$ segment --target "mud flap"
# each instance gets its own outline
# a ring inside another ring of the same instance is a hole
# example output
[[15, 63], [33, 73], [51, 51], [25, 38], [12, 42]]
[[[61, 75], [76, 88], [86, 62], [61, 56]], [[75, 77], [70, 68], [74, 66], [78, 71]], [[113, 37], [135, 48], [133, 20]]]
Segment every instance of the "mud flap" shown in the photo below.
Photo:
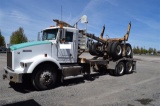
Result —
[[136, 70], [136, 61], [133, 61], [133, 70]]

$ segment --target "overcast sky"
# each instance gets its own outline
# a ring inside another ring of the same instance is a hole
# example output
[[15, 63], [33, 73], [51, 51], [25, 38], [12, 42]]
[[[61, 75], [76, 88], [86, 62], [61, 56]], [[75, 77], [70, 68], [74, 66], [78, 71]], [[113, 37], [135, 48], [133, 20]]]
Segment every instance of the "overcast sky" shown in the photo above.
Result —
[[5, 35], [6, 42], [9, 43], [10, 37], [13, 31], [16, 31], [19, 27], [23, 27], [25, 33], [29, 40], [37, 40], [37, 36], [38, 32], [47, 27], [56, 24], [51, 20], [56, 19], [61, 19], [61, 5], [62, 7], [62, 20], [66, 21], [72, 25], [83, 15], [87, 15], [88, 19], [88, 32], [93, 33], [98, 36], [100, 33], [104, 24], [106, 25], [105, 35], [108, 35], [110, 38], [121, 37], [126, 33], [128, 24], [131, 20], [132, 26], [130, 34], [129, 41], [133, 46], [138, 46], [147, 48], [152, 47], [160, 50], [160, 0], [0, 0], [0, 29], [4, 37]]

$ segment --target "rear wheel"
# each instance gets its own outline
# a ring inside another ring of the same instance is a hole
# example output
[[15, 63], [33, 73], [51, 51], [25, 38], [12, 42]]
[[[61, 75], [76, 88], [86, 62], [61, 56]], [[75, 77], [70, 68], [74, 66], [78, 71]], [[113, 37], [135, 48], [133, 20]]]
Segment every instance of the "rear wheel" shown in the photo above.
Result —
[[123, 61], [121, 61], [116, 65], [114, 73], [115, 76], [122, 76], [124, 73], [125, 69], [125, 65]]
[[41, 66], [36, 68], [35, 72], [33, 74], [32, 79], [32, 83], [34, 87], [38, 90], [45, 90], [53, 88], [55, 86], [57, 79], [57, 72], [53, 66], [54, 65], [48, 64], [44, 64]]
[[133, 65], [132, 61], [128, 61], [126, 62], [126, 66], [125, 73], [127, 74], [131, 74], [133, 71]]

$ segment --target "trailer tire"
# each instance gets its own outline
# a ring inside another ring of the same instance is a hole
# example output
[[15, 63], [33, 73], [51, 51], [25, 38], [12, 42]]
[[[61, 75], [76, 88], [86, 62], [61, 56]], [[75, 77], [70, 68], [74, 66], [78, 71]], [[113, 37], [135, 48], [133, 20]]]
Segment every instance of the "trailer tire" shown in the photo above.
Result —
[[45, 64], [47, 63], [43, 64], [35, 69], [35, 70], [32, 77], [32, 83], [34, 87], [38, 90], [45, 90], [53, 88], [55, 86], [57, 79], [57, 72], [53, 66], [54, 65], [49, 64]]
[[111, 52], [112, 44], [115, 42], [109, 42], [107, 49], [108, 56], [109, 54], [111, 56], [112, 53]]
[[126, 62], [125, 73], [127, 74], [131, 74], [133, 71], [133, 62], [132, 61], [128, 61]]
[[125, 65], [123, 61], [120, 61], [116, 66], [114, 71], [114, 75], [117, 76], [122, 76], [124, 73], [125, 69]]
[[94, 50], [94, 42], [90, 45], [89, 49], [89, 53], [94, 56], [96, 55], [95, 51]]
[[89, 53], [92, 55], [102, 57], [103, 55], [103, 54], [99, 49], [98, 51], [98, 46], [102, 46], [101, 43], [97, 42], [94, 43], [93, 42], [89, 49]]
[[101, 49], [102, 45], [102, 44], [98, 42], [94, 43], [94, 48], [93, 49], [97, 56], [102, 57], [103, 56], [103, 52], [102, 54], [101, 50], [99, 50], [99, 46]]
[[133, 54], [131, 45], [128, 43], [126, 45], [126, 57], [131, 58], [133, 58]]
[[114, 42], [112, 45], [111, 51], [112, 53], [112, 57], [113, 59], [117, 59], [121, 57], [122, 55], [122, 47], [120, 43], [118, 42]]

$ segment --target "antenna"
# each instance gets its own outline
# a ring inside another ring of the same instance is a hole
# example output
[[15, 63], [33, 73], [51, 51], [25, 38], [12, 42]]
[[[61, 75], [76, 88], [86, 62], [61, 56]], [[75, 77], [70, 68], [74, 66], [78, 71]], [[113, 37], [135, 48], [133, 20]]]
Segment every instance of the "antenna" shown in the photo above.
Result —
[[61, 22], [62, 20], [62, 4], [61, 6]]

